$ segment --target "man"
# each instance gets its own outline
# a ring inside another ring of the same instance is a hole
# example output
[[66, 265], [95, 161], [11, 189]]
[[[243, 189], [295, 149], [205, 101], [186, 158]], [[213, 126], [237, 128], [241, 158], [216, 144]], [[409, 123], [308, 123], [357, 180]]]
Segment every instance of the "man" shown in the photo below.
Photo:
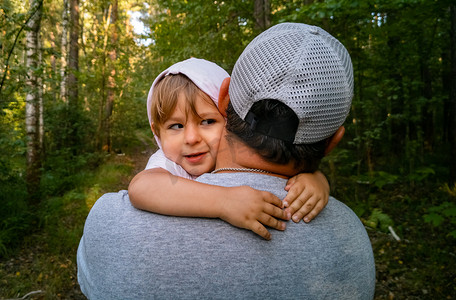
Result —
[[[291, 298], [296, 299], [373, 299], [375, 283], [375, 269], [371, 245], [362, 223], [348, 207], [333, 198], [317, 218], [308, 224], [288, 222], [285, 232], [272, 231], [272, 241], [265, 241], [250, 231], [239, 229], [217, 219], [184, 218], [164, 216], [141, 211], [132, 207], [126, 191], [105, 195], [96, 202], [88, 217], [78, 251], [78, 280], [85, 295], [91, 299], [149, 299], [153, 298], [186, 299], [237, 299]], [[344, 131], [342, 125], [349, 111], [353, 90], [353, 74], [350, 58], [345, 48], [333, 37], [318, 27], [289, 23], [275, 26], [262, 33], [249, 44], [236, 63], [231, 80], [227, 80], [220, 90], [219, 108], [227, 117], [226, 131], [222, 138], [215, 172], [198, 177], [199, 182], [225, 186], [249, 185], [254, 188], [271, 192], [283, 200], [287, 178], [299, 172], [311, 172], [316, 169], [321, 158], [340, 142]]]

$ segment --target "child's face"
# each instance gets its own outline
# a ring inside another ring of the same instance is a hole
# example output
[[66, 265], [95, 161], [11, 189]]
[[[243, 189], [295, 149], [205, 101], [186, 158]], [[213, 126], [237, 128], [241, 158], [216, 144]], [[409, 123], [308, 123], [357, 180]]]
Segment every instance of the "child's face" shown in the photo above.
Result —
[[187, 107], [187, 99], [181, 94], [174, 110], [169, 119], [160, 126], [160, 139], [163, 151], [167, 158], [177, 163], [181, 166], [190, 174], [196, 176], [212, 171], [214, 169], [221, 135], [225, 124], [225, 120], [213, 103], [209, 103], [201, 97], [198, 96], [195, 102], [196, 111], [199, 116], [195, 115], [190, 108]]

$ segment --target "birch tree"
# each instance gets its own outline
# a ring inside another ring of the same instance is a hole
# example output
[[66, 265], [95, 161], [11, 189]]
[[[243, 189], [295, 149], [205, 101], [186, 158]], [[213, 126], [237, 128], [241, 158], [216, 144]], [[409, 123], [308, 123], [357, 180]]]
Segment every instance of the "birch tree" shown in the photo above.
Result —
[[61, 47], [61, 51], [60, 82], [60, 94], [61, 98], [65, 103], [67, 100], [67, 61], [68, 39], [68, 0], [64, 0], [63, 6], [62, 17], [62, 26]]
[[79, 0], [70, 0], [70, 43], [69, 48], [68, 71], [68, 102], [70, 107], [76, 109], [78, 104], [78, 80], [76, 74], [79, 70], [79, 46], [78, 42], [80, 25], [79, 27]]
[[42, 122], [42, 102], [39, 83], [40, 83], [39, 74], [40, 47], [39, 35], [42, 12], [42, 6], [43, 2], [39, 0], [32, 0], [30, 10], [32, 16], [27, 24], [26, 41], [27, 52], [26, 53], [27, 58], [26, 62], [27, 74], [26, 84], [27, 88], [26, 101], [26, 109], [25, 116], [27, 139], [27, 164], [26, 177], [29, 194], [33, 203], [37, 203], [39, 199], [36, 195], [39, 189], [41, 160], [42, 138], [40, 135], [42, 133], [40, 121]]
[[102, 148], [107, 151], [111, 151], [111, 117], [112, 115], [115, 97], [115, 92], [116, 86], [115, 82], [117, 53], [116, 50], [118, 39], [117, 30], [118, 8], [118, 0], [113, 0], [111, 10], [110, 19], [110, 28], [109, 32], [110, 40], [110, 50], [108, 54], [108, 62], [107, 62], [109, 74], [107, 80], [107, 93], [103, 116], [102, 124], [102, 136], [104, 136], [103, 144]]

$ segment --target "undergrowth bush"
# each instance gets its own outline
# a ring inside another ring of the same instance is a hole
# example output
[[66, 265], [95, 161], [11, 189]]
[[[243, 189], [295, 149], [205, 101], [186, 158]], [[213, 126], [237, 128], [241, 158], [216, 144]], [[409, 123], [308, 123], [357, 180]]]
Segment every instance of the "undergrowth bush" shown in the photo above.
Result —
[[64, 149], [49, 155], [44, 165], [44, 170], [41, 181], [41, 192], [44, 198], [50, 196], [62, 195], [63, 193], [83, 184], [86, 179], [86, 172], [95, 169], [103, 160], [102, 154], [96, 153], [87, 153], [76, 156], [73, 156], [70, 149]]
[[[431, 224], [434, 228], [438, 228], [446, 233], [446, 237], [447, 236], [453, 239], [453, 242], [456, 242], [456, 204], [453, 202], [445, 201], [438, 205], [432, 206], [427, 209], [427, 213], [423, 217], [424, 221], [429, 224]], [[456, 198], [456, 185], [452, 188], [448, 187], [446, 184], [440, 191], [448, 195], [449, 201], [451, 197], [452, 199]]]
[[21, 175], [12, 171], [7, 169], [4, 163], [0, 169], [0, 207], [0, 257], [10, 254], [13, 248], [17, 246], [20, 242], [20, 237], [28, 234], [33, 227], [34, 219], [32, 212], [28, 209], [27, 200], [26, 185]]
[[43, 167], [43, 169], [40, 192], [42, 199], [41, 206], [37, 207], [29, 205], [26, 185], [23, 176], [24, 171], [20, 172], [5, 161], [0, 161], [2, 168], [0, 168], [0, 204], [2, 208], [0, 210], [0, 257], [4, 257], [13, 254], [15, 250], [21, 243], [24, 237], [34, 232], [42, 227], [51, 211], [57, 210], [43, 204], [48, 202], [44, 199], [63, 195], [67, 191], [79, 186], [83, 186], [90, 178], [89, 173], [100, 163], [101, 159], [100, 154], [86, 154], [72, 157], [69, 152], [60, 152], [48, 157]]

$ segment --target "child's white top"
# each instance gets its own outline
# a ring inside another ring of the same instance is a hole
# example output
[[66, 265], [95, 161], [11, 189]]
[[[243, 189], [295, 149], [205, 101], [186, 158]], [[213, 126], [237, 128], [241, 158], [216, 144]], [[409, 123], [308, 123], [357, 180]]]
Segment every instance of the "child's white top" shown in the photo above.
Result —
[[188, 179], [193, 180], [197, 178], [197, 176], [193, 176], [188, 173], [179, 165], [166, 157], [162, 150], [163, 149], [159, 149], [150, 157], [145, 169], [161, 168], [168, 171], [169, 172], [173, 175], [184, 178]]

